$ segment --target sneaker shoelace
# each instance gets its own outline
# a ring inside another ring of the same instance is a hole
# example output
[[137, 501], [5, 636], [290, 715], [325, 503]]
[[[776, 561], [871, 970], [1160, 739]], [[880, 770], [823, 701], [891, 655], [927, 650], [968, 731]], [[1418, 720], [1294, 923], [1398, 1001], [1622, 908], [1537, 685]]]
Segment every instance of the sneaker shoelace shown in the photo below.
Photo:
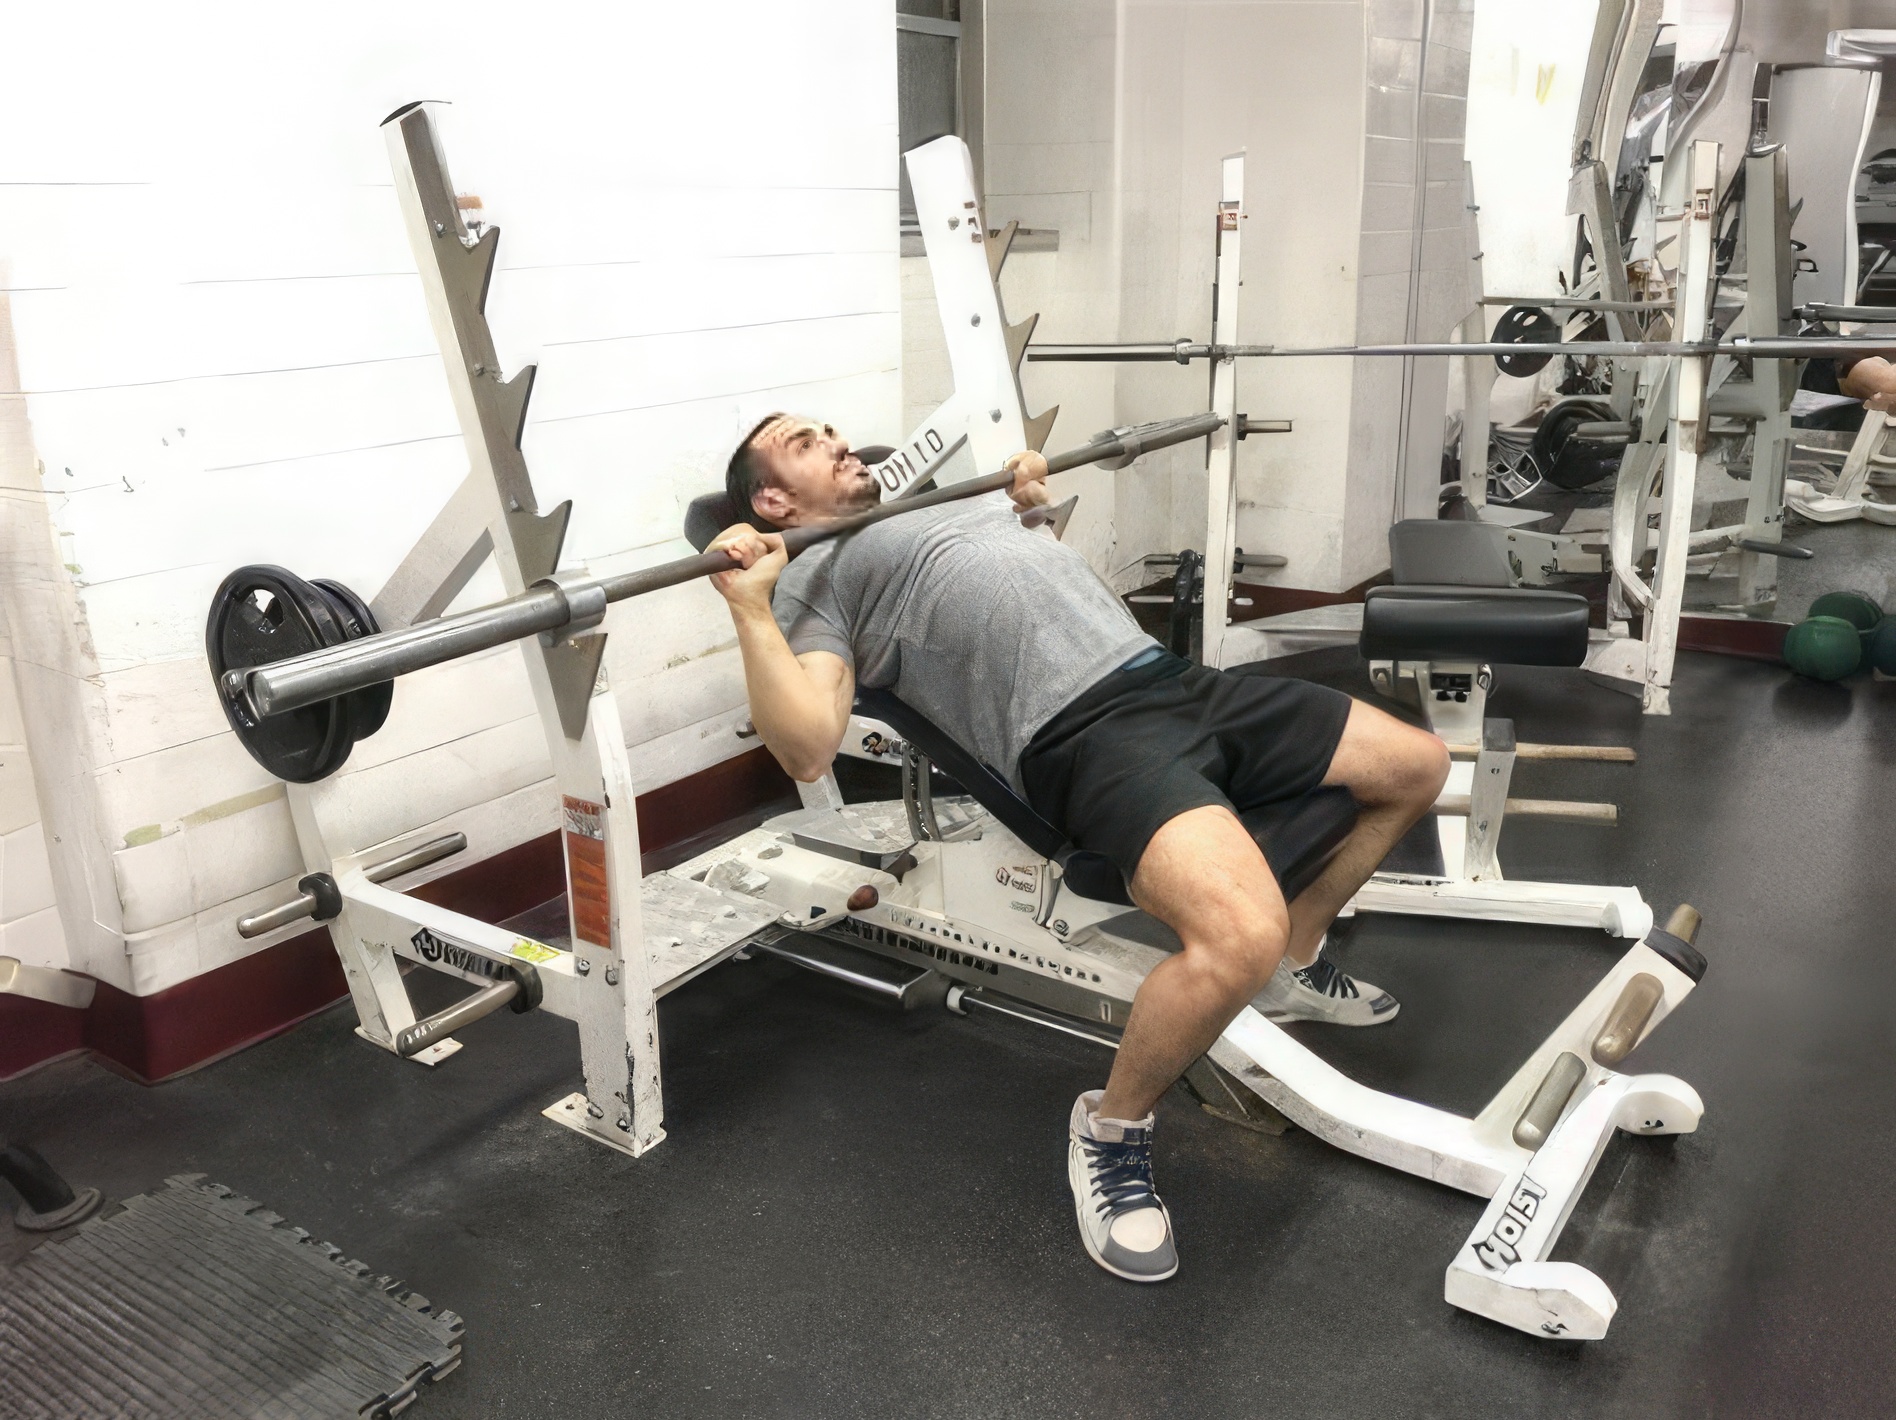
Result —
[[1294, 971], [1294, 975], [1308, 987], [1322, 995], [1344, 998], [1356, 998], [1359, 993], [1354, 981], [1324, 956], [1320, 955], [1311, 965]]
[[1083, 1138], [1081, 1144], [1087, 1156], [1089, 1172], [1100, 1198], [1095, 1209], [1109, 1219], [1138, 1208], [1158, 1206], [1153, 1185], [1150, 1139], [1145, 1130], [1129, 1131], [1127, 1141], [1117, 1143]]

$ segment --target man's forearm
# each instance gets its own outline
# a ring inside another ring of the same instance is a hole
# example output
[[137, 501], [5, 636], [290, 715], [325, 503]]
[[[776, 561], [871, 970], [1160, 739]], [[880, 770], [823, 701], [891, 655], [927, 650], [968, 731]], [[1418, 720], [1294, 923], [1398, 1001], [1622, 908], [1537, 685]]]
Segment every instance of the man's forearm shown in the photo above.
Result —
[[1838, 378], [1839, 390], [1852, 398], [1867, 400], [1881, 394], [1885, 395], [1896, 393], [1896, 367], [1883, 357], [1869, 356], [1857, 361]]
[[816, 685], [797, 658], [768, 610], [733, 607], [733, 619], [744, 667], [747, 693], [753, 724], [765, 744], [792, 778], [812, 783], [828, 770], [841, 740], [833, 694]]

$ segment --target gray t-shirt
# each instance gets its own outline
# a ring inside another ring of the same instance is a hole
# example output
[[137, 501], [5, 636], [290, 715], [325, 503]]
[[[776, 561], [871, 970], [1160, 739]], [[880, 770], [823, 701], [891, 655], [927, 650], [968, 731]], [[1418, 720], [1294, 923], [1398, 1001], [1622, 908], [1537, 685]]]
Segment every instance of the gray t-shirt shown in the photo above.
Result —
[[801, 554], [782, 572], [774, 592], [773, 613], [793, 652], [831, 651], [851, 665], [860, 686], [889, 690], [1020, 788], [1017, 759], [1040, 726], [1125, 661], [1156, 645], [1078, 552], [1021, 525], [1006, 495], [999, 493], [886, 520]]

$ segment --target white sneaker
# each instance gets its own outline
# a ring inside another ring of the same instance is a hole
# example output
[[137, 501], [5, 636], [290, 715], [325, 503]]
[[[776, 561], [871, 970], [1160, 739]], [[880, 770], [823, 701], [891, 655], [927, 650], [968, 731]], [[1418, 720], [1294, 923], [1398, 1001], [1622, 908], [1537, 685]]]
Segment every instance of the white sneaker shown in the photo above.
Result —
[[1394, 1020], [1400, 1005], [1391, 994], [1371, 984], [1353, 979], [1334, 965], [1321, 951], [1311, 966], [1297, 969], [1285, 958], [1252, 1004], [1268, 1019], [1275, 1022], [1305, 1020], [1352, 1026], [1368, 1026]]
[[1168, 1211], [1153, 1190], [1151, 1164], [1153, 1115], [1139, 1121], [1104, 1120], [1096, 1113], [1104, 1091], [1087, 1091], [1076, 1100], [1070, 1120], [1069, 1175], [1082, 1240], [1090, 1256], [1104, 1269], [1126, 1280], [1154, 1283], [1174, 1276], [1178, 1266]]

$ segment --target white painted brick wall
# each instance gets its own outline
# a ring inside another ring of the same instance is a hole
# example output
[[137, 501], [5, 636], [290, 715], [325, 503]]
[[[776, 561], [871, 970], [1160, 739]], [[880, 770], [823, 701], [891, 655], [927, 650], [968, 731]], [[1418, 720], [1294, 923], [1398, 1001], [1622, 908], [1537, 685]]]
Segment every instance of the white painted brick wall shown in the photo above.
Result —
[[[1417, 0], [1127, 0], [1112, 7], [1076, 0], [989, 0], [986, 17], [989, 213], [1063, 228], [1059, 265], [1038, 297], [1042, 340], [1163, 340], [1208, 337], [1218, 159], [1246, 151], [1246, 220], [1239, 337], [1246, 342], [1323, 345], [1405, 336], [1414, 224], [1421, 7]], [[1399, 361], [1249, 360], [1238, 370], [1239, 409], [1255, 417], [1291, 417], [1294, 433], [1246, 440], [1237, 450], [1238, 544], [1288, 556], [1289, 566], [1260, 579], [1292, 587], [1341, 590], [1385, 568], [1404, 395]], [[1424, 233], [1417, 339], [1444, 339], [1462, 316], [1461, 151], [1474, 0], [1436, 0], [1422, 116]], [[1203, 547], [1206, 517], [1202, 447], [1189, 446], [1146, 458], [1107, 485], [1099, 556], [1128, 585], [1143, 554]], [[1111, 410], [1113, 422], [1159, 418], [1205, 407], [1205, 367], [1152, 364], [1117, 367], [1029, 366], [1029, 406], [1056, 392]], [[1446, 394], [1445, 361], [1419, 361], [1408, 391], [1413, 440], [1406, 511], [1433, 513]], [[1059, 445], [1093, 431], [1064, 419]], [[1104, 399], [1083, 388], [1082, 381], [1103, 381]]]
[[69, 964], [65, 939], [58, 915], [46, 839], [13, 677], [12, 656], [0, 656], [0, 954], [35, 965], [62, 968]]
[[[902, 435], [893, 26], [885, 0], [652, 7], [588, 3], [527, 12], [489, 0], [392, 6], [345, 0], [314, 11], [213, 3], [178, 12], [45, 6], [12, 18], [9, 47], [31, 56], [0, 97], [0, 480], [8, 494], [0, 593], [19, 655], [22, 719], [43, 793], [47, 832], [23, 819], [0, 745], [0, 913], [7, 936], [136, 992], [152, 992], [256, 949], [235, 937], [234, 916], [279, 899], [299, 872], [283, 797], [223, 726], [202, 656], [204, 614], [215, 586], [235, 564], [272, 561], [373, 594], [467, 468], [393, 194], [379, 120], [413, 98], [452, 100], [440, 117], [455, 182], [504, 230], [489, 311], [505, 365], [540, 365], [524, 443], [543, 505], [576, 500], [566, 559], [604, 572], [680, 556], [684, 504], [716, 485], [735, 436], [771, 407], [817, 410], [870, 440]], [[351, 812], [371, 838], [436, 824], [466, 829], [477, 857], [551, 828], [548, 767], [515, 652], [428, 671], [401, 684], [388, 728], [348, 766]], [[723, 605], [700, 585], [613, 609], [608, 662], [643, 787], [669, 782], [735, 753], [743, 690]]]

